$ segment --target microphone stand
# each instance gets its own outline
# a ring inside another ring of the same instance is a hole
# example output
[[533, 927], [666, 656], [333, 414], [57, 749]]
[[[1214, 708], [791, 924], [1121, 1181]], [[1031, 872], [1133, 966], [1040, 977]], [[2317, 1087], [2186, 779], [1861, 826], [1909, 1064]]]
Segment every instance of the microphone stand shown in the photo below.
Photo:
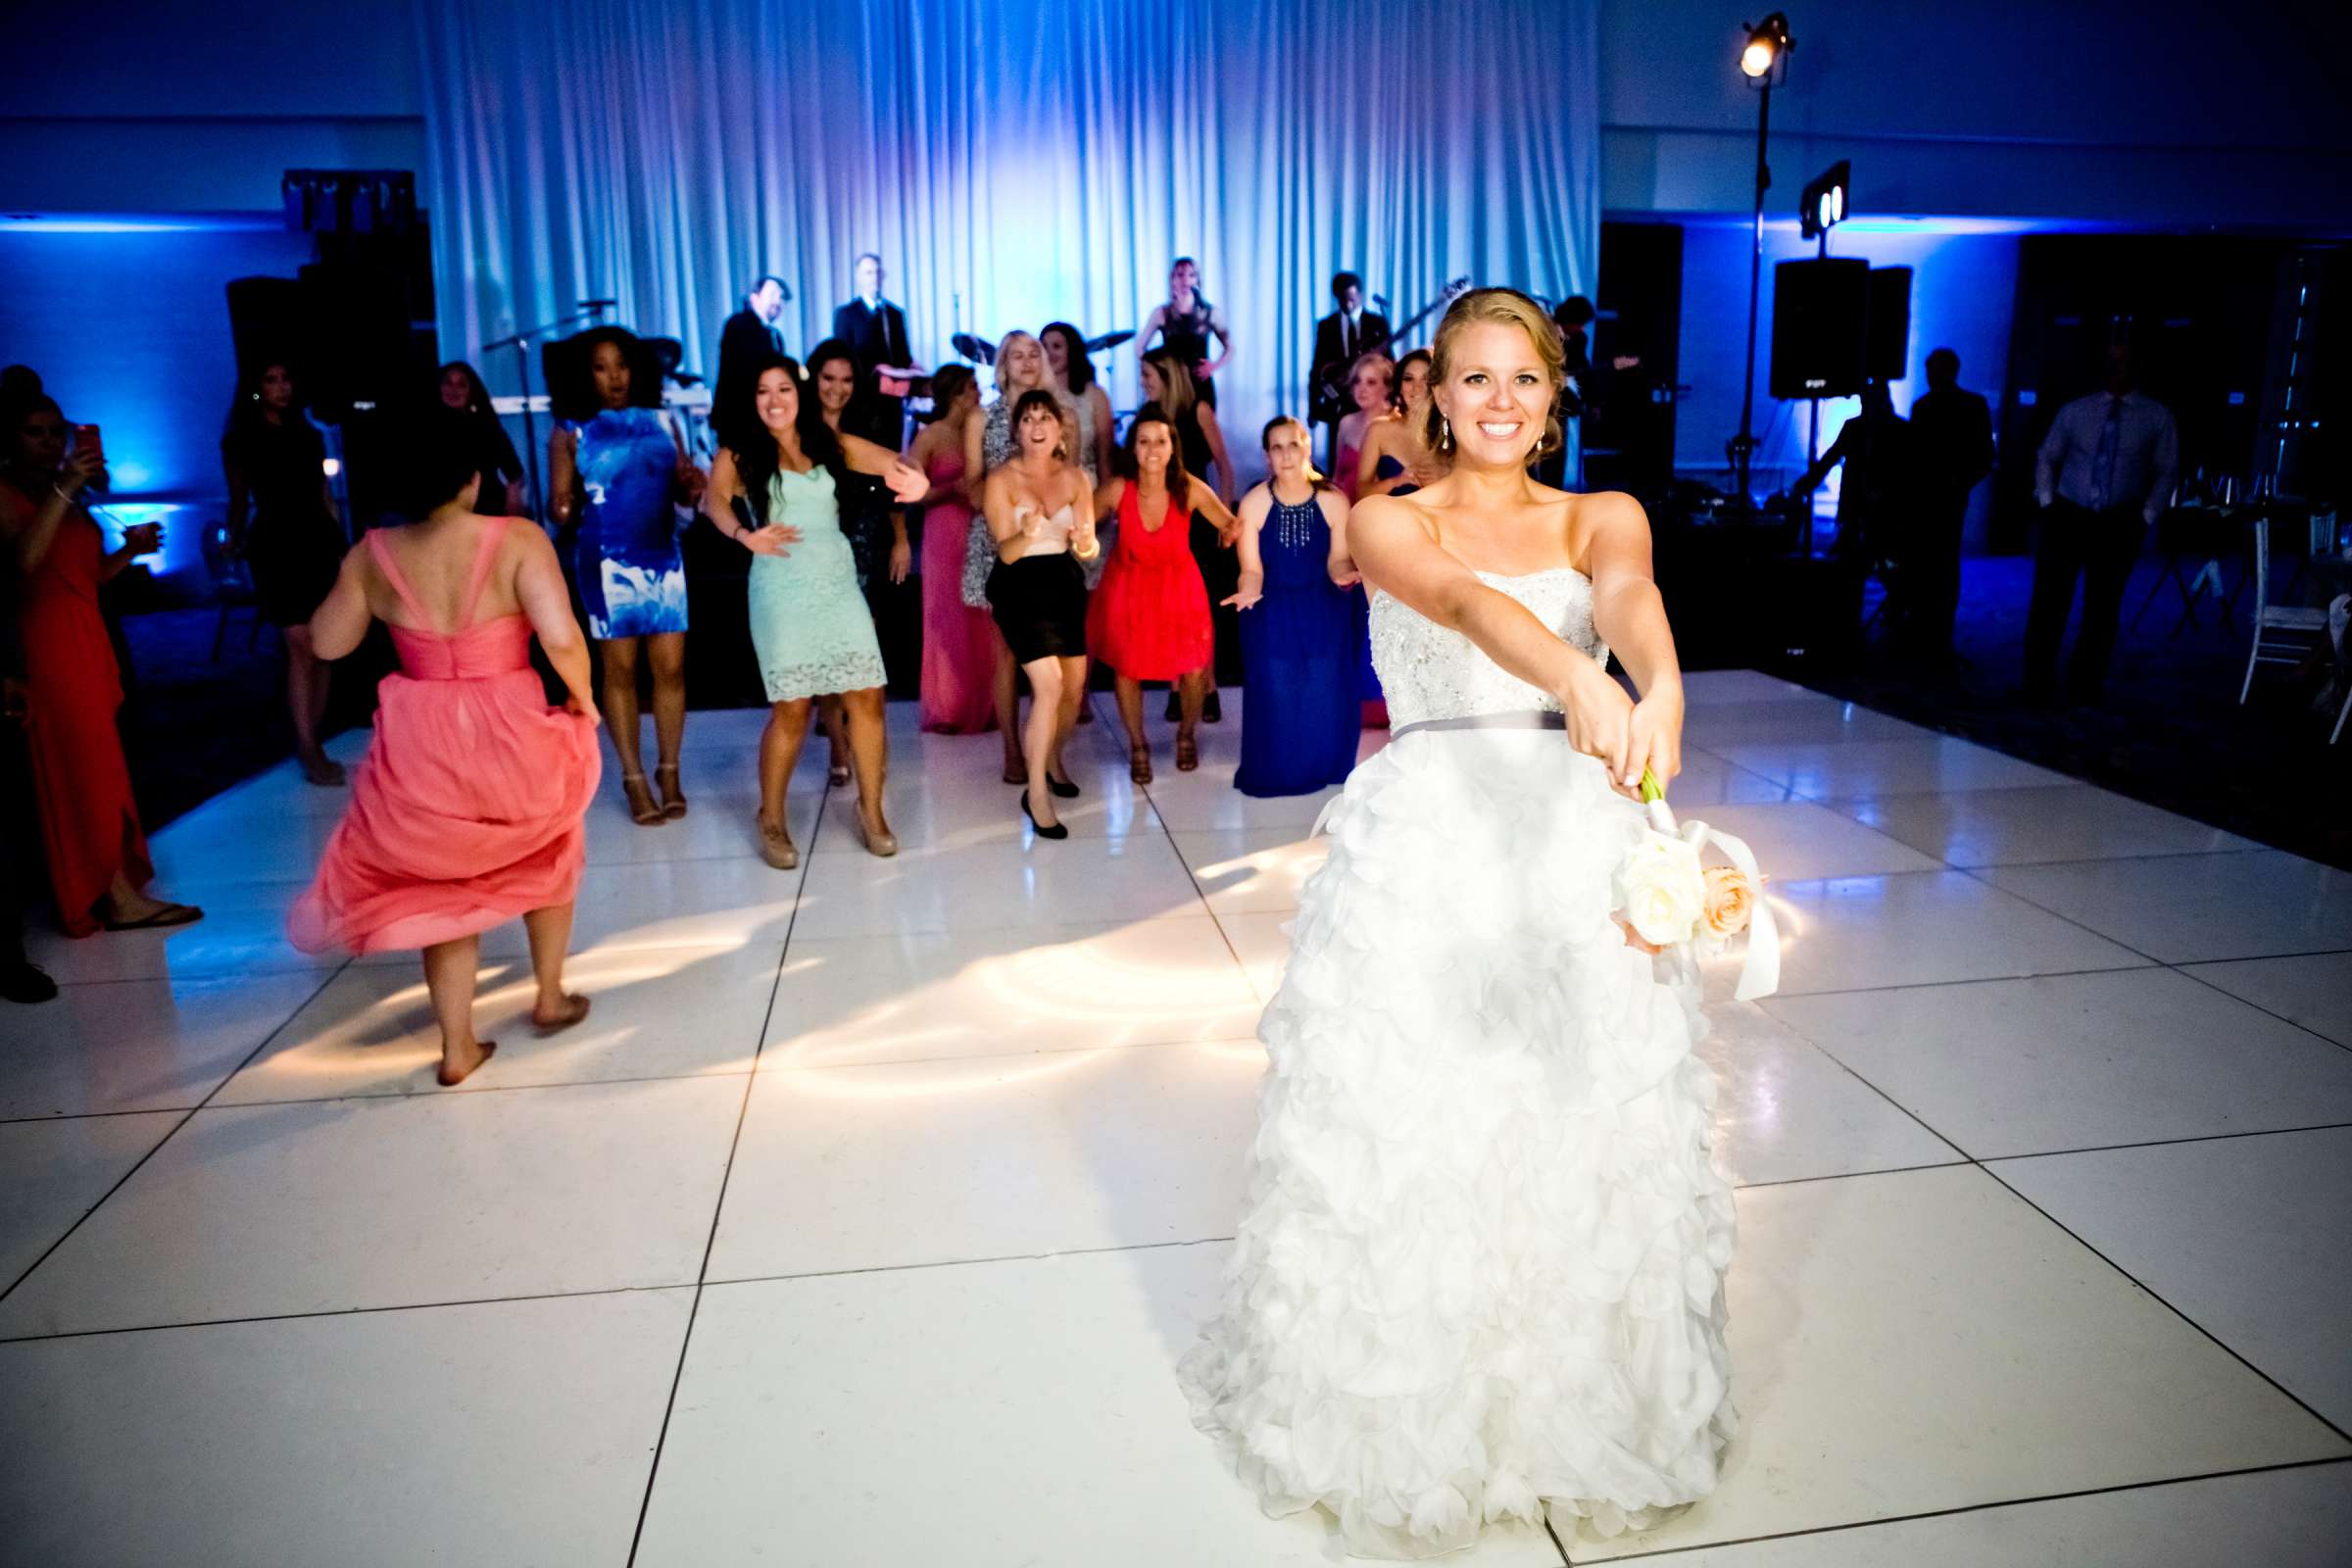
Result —
[[544, 525], [544, 516], [541, 478], [529, 386], [530, 372], [528, 346], [533, 339], [584, 320], [600, 323], [613, 301], [582, 301], [578, 310], [558, 318], [482, 345], [481, 352], [486, 355], [510, 347], [515, 351], [522, 397], [522, 414], [525, 429], [524, 446], [528, 472], [530, 516], [534, 522]]

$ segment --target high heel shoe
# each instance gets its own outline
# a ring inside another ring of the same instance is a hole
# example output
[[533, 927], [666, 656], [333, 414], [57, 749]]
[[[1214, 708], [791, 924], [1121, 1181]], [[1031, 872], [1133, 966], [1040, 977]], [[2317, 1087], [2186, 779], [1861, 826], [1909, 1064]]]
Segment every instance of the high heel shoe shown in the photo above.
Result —
[[1076, 799], [1082, 795], [1081, 787], [1071, 780], [1054, 778], [1050, 772], [1047, 776], [1048, 786], [1051, 794], [1057, 799]]
[[654, 771], [656, 779], [662, 781], [661, 794], [662, 814], [664, 820], [676, 820], [688, 815], [689, 806], [680, 784], [678, 764], [658, 764]]
[[878, 832], [868, 829], [860, 812], [855, 819], [857, 832], [862, 846], [868, 853], [877, 858], [892, 858], [899, 852], [899, 843], [895, 835], [886, 829]]
[[1057, 841], [1066, 839], [1070, 834], [1066, 824], [1057, 822], [1049, 826], [1038, 822], [1030, 807], [1028, 791], [1024, 790], [1021, 796], [1021, 808], [1038, 838]]
[[1130, 747], [1130, 776], [1133, 783], [1140, 785], [1150, 785], [1153, 780], [1152, 754], [1148, 745]]
[[1194, 737], [1180, 733], [1175, 742], [1174, 748], [1176, 763], [1179, 771], [1190, 772], [1198, 769], [1200, 764], [1197, 744]]
[[628, 799], [631, 820], [638, 826], [660, 825], [666, 819], [661, 806], [655, 799], [643, 774], [623, 772], [622, 784]]
[[763, 819], [756, 815], [756, 827], [760, 841], [761, 858], [772, 868], [787, 871], [797, 868], [799, 864], [799, 853], [785, 828], [771, 830]]

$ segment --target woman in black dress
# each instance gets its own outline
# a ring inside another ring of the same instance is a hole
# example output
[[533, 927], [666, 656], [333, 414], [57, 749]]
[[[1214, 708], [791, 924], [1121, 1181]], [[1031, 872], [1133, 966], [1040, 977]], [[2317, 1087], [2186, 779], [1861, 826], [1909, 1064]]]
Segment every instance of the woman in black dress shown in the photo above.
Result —
[[[1172, 351], [1195, 378], [1198, 400], [1213, 410], [1217, 401], [1214, 377], [1232, 356], [1231, 333], [1220, 310], [1200, 293], [1200, 270], [1195, 260], [1186, 256], [1172, 264], [1169, 299], [1153, 309], [1140, 333], [1142, 347], [1151, 348], [1157, 333], [1157, 347]], [[1222, 351], [1213, 359], [1208, 354], [1213, 342]], [[1230, 509], [1233, 497], [1223, 497]]]
[[[1235, 512], [1235, 472], [1214, 408], [1200, 400], [1191, 369], [1178, 353], [1165, 347], [1144, 355], [1140, 385], [1147, 405], [1156, 405], [1176, 432], [1185, 472], [1203, 481], [1214, 470], [1213, 489], [1229, 519]], [[1239, 564], [1235, 550], [1240, 525], [1222, 528], [1195, 511], [1191, 523], [1191, 546], [1213, 607], [1215, 654], [1208, 671], [1201, 721], [1219, 723], [1221, 716], [1220, 682], [1240, 678], [1239, 612], [1226, 602], [1238, 589]], [[1168, 722], [1180, 720], [1180, 695], [1171, 689], [1167, 710]]]
[[314, 653], [307, 622], [334, 585], [350, 541], [326, 484], [324, 442], [298, 406], [294, 379], [284, 361], [269, 361], [257, 367], [240, 388], [220, 443], [229, 499], [227, 521], [229, 550], [249, 564], [259, 613], [279, 630], [287, 655], [287, 695], [301, 767], [311, 784], [333, 787], [345, 783], [344, 771], [319, 747], [329, 690], [329, 669]]
[[481, 480], [477, 510], [486, 514], [526, 516], [523, 463], [496, 412], [479, 373], [466, 361], [452, 361], [439, 368], [437, 385], [440, 404], [464, 422], [459, 439], [474, 452]]

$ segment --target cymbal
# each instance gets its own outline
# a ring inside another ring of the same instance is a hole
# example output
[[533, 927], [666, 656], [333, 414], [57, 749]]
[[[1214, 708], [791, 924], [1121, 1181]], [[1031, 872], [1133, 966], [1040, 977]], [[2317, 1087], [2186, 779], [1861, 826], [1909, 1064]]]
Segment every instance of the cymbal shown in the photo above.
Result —
[[988, 340], [966, 333], [955, 333], [951, 339], [952, 346], [966, 359], [985, 366], [993, 366], [996, 358], [996, 345]]
[[1098, 353], [1120, 345], [1134, 338], [1137, 334], [1135, 329], [1127, 329], [1108, 333], [1086, 341], [1085, 348], [1089, 354]]

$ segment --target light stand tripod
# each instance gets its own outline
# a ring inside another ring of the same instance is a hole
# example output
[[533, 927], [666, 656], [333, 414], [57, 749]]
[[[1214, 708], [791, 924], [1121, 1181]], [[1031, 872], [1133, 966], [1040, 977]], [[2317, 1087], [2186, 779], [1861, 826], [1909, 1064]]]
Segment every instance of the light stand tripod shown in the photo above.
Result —
[[579, 301], [579, 309], [565, 316], [481, 346], [485, 355], [510, 347], [516, 353], [525, 435], [524, 449], [529, 480], [529, 514], [535, 522], [545, 522], [538, 451], [530, 393], [530, 360], [528, 346], [533, 339], [586, 320], [601, 325], [606, 312], [617, 305], [615, 300]]

